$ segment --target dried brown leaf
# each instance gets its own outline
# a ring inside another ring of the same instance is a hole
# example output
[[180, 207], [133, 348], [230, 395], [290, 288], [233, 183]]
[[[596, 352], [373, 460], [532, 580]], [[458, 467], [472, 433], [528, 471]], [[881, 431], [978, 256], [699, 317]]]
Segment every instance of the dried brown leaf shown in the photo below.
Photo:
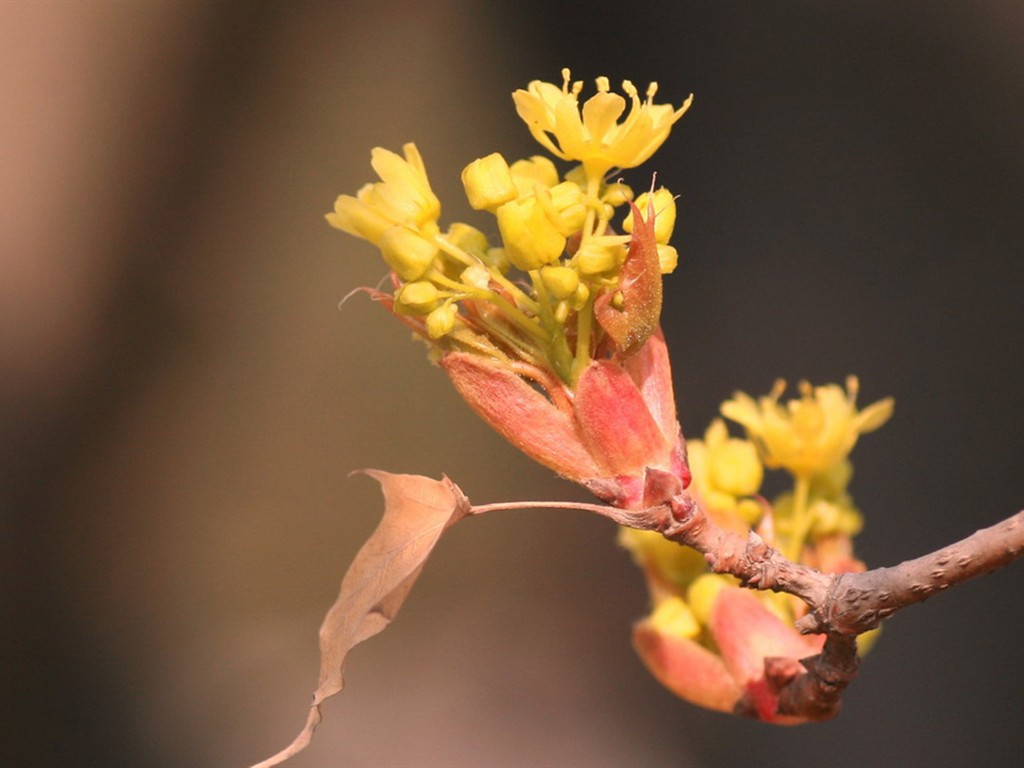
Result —
[[320, 630], [321, 667], [318, 684], [305, 726], [289, 746], [274, 756], [257, 764], [252, 768], [268, 768], [279, 764], [307, 747], [321, 718], [320, 704], [343, 689], [343, 668], [348, 653], [355, 646], [386, 628], [401, 607], [442, 533], [456, 522], [471, 513], [469, 501], [457, 486], [445, 477], [439, 480], [413, 475], [399, 475], [377, 470], [363, 470], [381, 484], [385, 500], [385, 510], [381, 522], [360, 550], [343, 578], [338, 598], [328, 611]]

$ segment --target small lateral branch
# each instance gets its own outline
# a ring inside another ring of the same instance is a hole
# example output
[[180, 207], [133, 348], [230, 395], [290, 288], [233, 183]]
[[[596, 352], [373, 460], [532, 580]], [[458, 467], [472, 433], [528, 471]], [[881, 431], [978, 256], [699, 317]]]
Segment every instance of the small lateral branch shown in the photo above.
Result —
[[692, 497], [684, 493], [667, 502], [671, 514], [661, 516], [666, 524], [658, 530], [667, 538], [700, 551], [715, 572], [733, 574], [748, 588], [796, 594], [807, 603], [811, 611], [795, 624], [803, 634], [822, 633], [828, 635], [821, 654], [798, 661], [773, 658], [765, 659], [765, 677], [779, 695], [779, 713], [817, 720], [831, 719], [838, 713], [844, 688], [854, 679], [858, 667], [856, 636], [873, 628], [900, 609], [919, 602], [952, 586], [1004, 567], [1024, 554], [1024, 511], [933, 553], [890, 567], [878, 568], [860, 573], [828, 574], [791, 562], [752, 531], [747, 537], [718, 527]]

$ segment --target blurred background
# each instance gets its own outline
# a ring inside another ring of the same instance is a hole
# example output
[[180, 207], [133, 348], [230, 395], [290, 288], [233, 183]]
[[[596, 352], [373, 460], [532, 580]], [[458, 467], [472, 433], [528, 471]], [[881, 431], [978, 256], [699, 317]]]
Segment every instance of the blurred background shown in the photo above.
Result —
[[[288, 744], [302, 723], [317, 674], [317, 628], [347, 565], [383, 509], [374, 483], [347, 473], [362, 466], [454, 478], [475, 501], [584, 498], [582, 492], [514, 452], [473, 415], [399, 324], [362, 297], [337, 306], [353, 287], [376, 284], [384, 270], [372, 248], [325, 225], [334, 197], [370, 181], [369, 148], [417, 141], [445, 210], [443, 219], [482, 222], [463, 201], [458, 172], [470, 160], [496, 150], [513, 159], [538, 151], [512, 107], [510, 91], [570, 66], [575, 77], [660, 82], [660, 101], [696, 101], [654, 160], [624, 177], [641, 190], [653, 173], [682, 199], [675, 239], [682, 265], [668, 280], [665, 316], [684, 431], [698, 435], [734, 389], [765, 393], [777, 376], [823, 382], [859, 374], [863, 403], [894, 394], [896, 418], [856, 448], [853, 494], [869, 520], [857, 551], [874, 566], [923, 554], [1016, 512], [1024, 503], [1023, 455], [1024, 6], [1016, 2], [664, 2], [584, 4], [380, 1], [321, 3], [5, 3], [0, 9], [0, 448], [4, 762], [20, 766], [243, 766]], [[630, 624], [647, 609], [642, 576], [615, 545], [612, 525], [578, 512], [512, 512], [460, 524], [444, 539], [396, 624], [351, 655], [345, 693], [330, 702], [314, 743], [292, 766], [864, 766], [1010, 765], [1024, 750], [1022, 565], [966, 585], [890, 621], [834, 722], [785, 730], [704, 712], [674, 698], [649, 677], [629, 647]]]

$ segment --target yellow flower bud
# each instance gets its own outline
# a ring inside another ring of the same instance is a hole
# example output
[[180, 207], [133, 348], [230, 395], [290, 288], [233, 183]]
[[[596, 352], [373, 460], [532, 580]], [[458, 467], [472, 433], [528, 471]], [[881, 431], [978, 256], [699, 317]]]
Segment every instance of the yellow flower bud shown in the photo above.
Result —
[[694, 580], [687, 591], [687, 601], [696, 619], [703, 624], [707, 624], [710, 620], [714, 602], [722, 588], [736, 583], [735, 580], [723, 575], [707, 573]]
[[577, 272], [571, 268], [562, 266], [544, 266], [541, 271], [541, 278], [547, 291], [557, 300], [564, 300], [574, 295], [579, 286], [579, 278]]
[[558, 184], [559, 180], [557, 171], [552, 161], [545, 156], [534, 156], [529, 159], [516, 161], [510, 168], [511, 177], [518, 190], [518, 196], [523, 197], [534, 194], [534, 190], [538, 185], [543, 188], [548, 189]]
[[498, 247], [494, 247], [487, 250], [480, 258], [487, 266], [495, 270], [500, 274], [506, 274], [511, 268], [511, 264], [506, 253], [504, 248]]
[[397, 293], [396, 300], [401, 306], [414, 314], [425, 314], [435, 308], [439, 299], [438, 289], [432, 283], [425, 281], [416, 281], [405, 284]]
[[463, 170], [461, 176], [468, 200], [474, 209], [493, 211], [499, 206], [516, 198], [518, 194], [508, 165], [500, 153], [493, 153], [485, 157], [475, 160]]
[[634, 199], [634, 194], [632, 189], [627, 185], [621, 182], [617, 182], [607, 186], [601, 197], [602, 201], [614, 207], [617, 207], [625, 203]]
[[763, 477], [763, 469], [754, 444], [748, 441], [730, 438], [723, 443], [712, 447], [710, 467], [711, 482], [717, 488], [735, 496], [743, 496], [756, 493], [760, 487]]
[[574, 262], [581, 274], [588, 275], [595, 275], [610, 272], [617, 269], [622, 263], [624, 256], [622, 247], [618, 245], [608, 245], [598, 241], [598, 238], [592, 238], [580, 247], [574, 258]]
[[404, 280], [411, 281], [419, 279], [430, 269], [439, 250], [435, 243], [425, 238], [415, 230], [403, 225], [396, 225], [385, 231], [380, 240], [379, 246], [386, 263]]
[[680, 597], [672, 596], [661, 601], [654, 610], [649, 619], [651, 626], [657, 631], [669, 636], [692, 639], [697, 637], [700, 633], [700, 625], [690, 607]]
[[670, 274], [675, 270], [678, 264], [678, 251], [672, 246], [668, 245], [658, 244], [657, 249], [660, 270], [661, 274]]
[[[646, 192], [637, 197], [635, 204], [646, 222], [650, 205], [653, 202], [655, 217], [655, 236], [656, 242], [663, 245], [668, 243], [673, 231], [676, 219], [676, 206], [674, 197], [668, 189], [661, 187], [652, 195]], [[631, 210], [624, 221], [623, 226], [624, 231], [631, 233], [633, 229], [633, 214]]]
[[759, 502], [750, 498], [746, 498], [738, 501], [736, 507], [736, 511], [744, 521], [751, 525], [755, 525], [762, 517], [765, 510]]
[[430, 312], [426, 319], [426, 330], [431, 338], [439, 338], [447, 334], [453, 330], [457, 313], [457, 306], [453, 303], [446, 303]]
[[513, 265], [520, 270], [529, 271], [537, 269], [557, 259], [565, 249], [565, 239], [551, 223], [535, 199], [527, 198], [509, 202], [499, 208], [496, 213], [499, 227], [505, 246], [506, 254]]
[[570, 303], [574, 310], [578, 310], [582, 308], [590, 297], [590, 290], [584, 283], [580, 283], [575, 291]]
[[568, 236], [581, 229], [585, 221], [587, 209], [584, 203], [584, 195], [576, 184], [569, 182], [564, 182], [553, 187], [549, 190], [538, 189], [537, 199], [544, 209], [549, 219], [562, 235]]
[[449, 227], [446, 237], [455, 246], [479, 258], [483, 258], [489, 247], [489, 243], [485, 234], [477, 228], [467, 224], [456, 222]]
[[863, 518], [847, 497], [837, 502], [833, 502], [818, 498], [809, 509], [813, 519], [812, 535], [816, 537], [838, 534], [853, 536], [859, 533], [863, 527]]
[[671, 583], [681, 587], [689, 583], [697, 576], [706, 570], [707, 566], [703, 556], [692, 548], [679, 545], [654, 531], [620, 528], [619, 533], [619, 544], [630, 551], [638, 566], [652, 568], [665, 579]]

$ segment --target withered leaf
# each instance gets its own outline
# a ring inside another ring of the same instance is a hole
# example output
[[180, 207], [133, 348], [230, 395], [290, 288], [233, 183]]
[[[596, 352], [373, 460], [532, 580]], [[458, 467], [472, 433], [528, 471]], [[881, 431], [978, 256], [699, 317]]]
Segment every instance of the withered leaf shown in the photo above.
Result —
[[321, 719], [320, 704], [343, 689], [343, 667], [348, 653], [355, 646], [386, 628], [401, 607], [442, 533], [453, 524], [471, 513], [470, 503], [460, 489], [446, 477], [436, 480], [422, 476], [393, 474], [377, 470], [363, 470], [381, 484], [385, 500], [385, 510], [381, 522], [357, 554], [342, 581], [339, 596], [328, 612], [320, 630], [321, 665], [318, 686], [304, 727], [292, 743], [279, 753], [257, 764], [252, 768], [268, 768], [279, 764], [306, 747]]

